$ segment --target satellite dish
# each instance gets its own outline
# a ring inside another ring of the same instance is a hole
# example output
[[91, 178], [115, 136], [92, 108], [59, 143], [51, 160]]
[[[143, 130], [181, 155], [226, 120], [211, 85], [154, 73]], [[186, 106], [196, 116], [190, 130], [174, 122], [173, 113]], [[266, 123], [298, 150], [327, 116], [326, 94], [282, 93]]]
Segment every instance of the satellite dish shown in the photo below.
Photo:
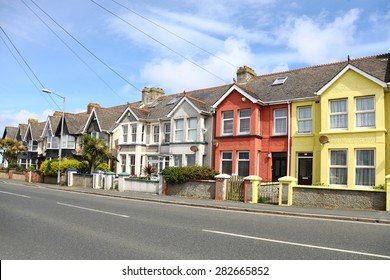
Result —
[[192, 152], [197, 152], [198, 151], [198, 147], [196, 146], [191, 146], [190, 149]]
[[320, 136], [319, 141], [322, 145], [323, 144], [329, 143], [329, 140], [327, 136], [323, 135], [324, 136]]

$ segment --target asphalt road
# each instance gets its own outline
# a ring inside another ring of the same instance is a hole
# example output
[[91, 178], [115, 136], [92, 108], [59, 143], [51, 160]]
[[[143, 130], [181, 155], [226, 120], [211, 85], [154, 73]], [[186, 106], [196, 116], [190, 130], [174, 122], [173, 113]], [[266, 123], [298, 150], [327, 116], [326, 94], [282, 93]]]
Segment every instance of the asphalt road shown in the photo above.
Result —
[[86, 259], [113, 260], [146, 259], [150, 260], [175, 259], [183, 260], [192, 259], [305, 260], [321, 260], [390, 259], [390, 225], [329, 220], [264, 214], [247, 213], [122, 199], [67, 192], [50, 189], [9, 184], [0, 181], [0, 260], [33, 259], [39, 260]]

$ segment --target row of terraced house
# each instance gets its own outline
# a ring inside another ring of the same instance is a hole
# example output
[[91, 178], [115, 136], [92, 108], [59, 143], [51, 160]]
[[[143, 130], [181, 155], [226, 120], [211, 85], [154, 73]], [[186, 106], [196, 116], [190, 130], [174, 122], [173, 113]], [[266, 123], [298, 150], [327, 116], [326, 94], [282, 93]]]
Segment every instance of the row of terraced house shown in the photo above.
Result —
[[63, 139], [60, 139], [62, 113], [56, 112], [44, 122], [30, 121], [17, 127], [6, 127], [3, 136], [23, 141], [28, 148], [27, 152], [19, 157], [19, 164], [26, 167], [31, 165], [38, 166], [44, 160], [58, 157], [59, 140], [62, 140], [62, 157], [80, 152], [82, 135], [88, 134], [104, 140], [117, 158], [117, 162], [111, 162], [111, 168], [117, 173], [124, 172], [141, 176], [144, 165], [150, 163], [160, 171], [168, 166], [184, 166], [199, 165], [210, 166], [222, 173], [244, 176], [256, 175], [266, 182], [276, 181], [283, 176], [288, 175], [298, 178], [298, 185], [311, 185], [318, 184], [351, 188], [361, 187], [368, 188], [385, 183], [385, 176], [390, 172], [390, 61], [390, 54], [380, 55], [259, 76], [250, 68], [245, 66], [238, 69], [234, 83], [166, 96], [162, 88], [143, 88], [141, 101], [107, 108], [90, 102], [86, 112], [76, 114], [64, 113]]

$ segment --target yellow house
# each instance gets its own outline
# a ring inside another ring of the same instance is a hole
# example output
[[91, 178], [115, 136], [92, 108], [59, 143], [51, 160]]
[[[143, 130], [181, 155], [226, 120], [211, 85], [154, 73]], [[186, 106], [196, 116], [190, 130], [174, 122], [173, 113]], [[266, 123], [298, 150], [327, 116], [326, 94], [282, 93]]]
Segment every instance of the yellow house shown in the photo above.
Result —
[[291, 108], [291, 174], [298, 179], [298, 184], [328, 185], [336, 187], [359, 188], [370, 188], [385, 183], [385, 176], [390, 173], [390, 137], [387, 132], [390, 127], [390, 107], [389, 84], [385, 82], [388, 78], [388, 58], [373, 57], [358, 60], [356, 64], [372, 71], [365, 71], [349, 63], [329, 81], [314, 93], [317, 98], [309, 96], [300, 100], [293, 101]]

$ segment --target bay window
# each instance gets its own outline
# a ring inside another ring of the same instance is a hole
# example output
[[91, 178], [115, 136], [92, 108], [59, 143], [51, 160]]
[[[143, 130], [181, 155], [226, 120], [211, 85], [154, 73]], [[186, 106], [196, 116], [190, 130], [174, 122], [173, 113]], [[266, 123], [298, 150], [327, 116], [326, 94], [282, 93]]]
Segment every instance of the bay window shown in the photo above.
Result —
[[250, 109], [246, 109], [244, 110], [240, 110], [239, 113], [239, 133], [242, 134], [249, 134], [250, 132], [250, 116], [251, 112]]
[[361, 128], [362, 127], [375, 127], [375, 98], [373, 97], [366, 97], [362, 98], [356, 98], [355, 102], [356, 126], [357, 127]]
[[375, 184], [375, 151], [373, 150], [356, 150], [355, 158], [356, 162], [355, 171], [355, 185], [360, 186], [374, 186]]
[[343, 185], [347, 185], [347, 150], [331, 150], [330, 153], [330, 175], [329, 182], [330, 184]]
[[345, 99], [341, 100], [334, 100], [330, 101], [330, 128], [333, 129], [344, 129], [348, 128], [348, 120], [347, 105], [347, 101], [348, 100]]
[[175, 121], [175, 141], [180, 142], [182, 142], [184, 138], [183, 137], [184, 121], [184, 119], [178, 119], [176, 120]]
[[197, 118], [188, 118], [187, 121], [187, 137], [188, 141], [196, 141], [197, 131]]

